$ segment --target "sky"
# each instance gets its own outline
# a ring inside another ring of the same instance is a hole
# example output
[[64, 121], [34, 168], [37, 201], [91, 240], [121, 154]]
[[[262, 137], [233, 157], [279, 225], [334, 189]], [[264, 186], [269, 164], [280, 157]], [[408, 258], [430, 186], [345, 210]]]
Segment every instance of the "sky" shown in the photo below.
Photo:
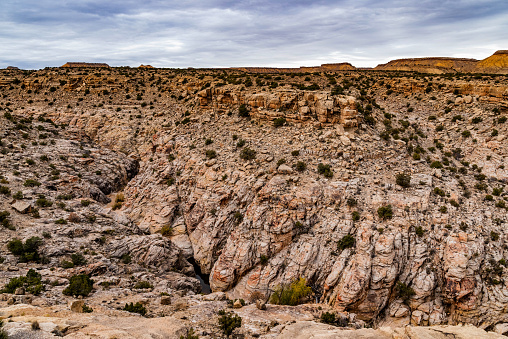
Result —
[[60, 66], [68, 61], [105, 62], [112, 66], [138, 66], [142, 64], [171, 68], [204, 67], [268, 66], [283, 67], [315, 66], [324, 63], [349, 62], [357, 67], [372, 67], [396, 58], [438, 56], [484, 59], [500, 49], [508, 49], [508, 0], [316, 0], [312, 1], [242, 0], [142, 0], [0, 0], [0, 69], [11, 65], [26, 69]]

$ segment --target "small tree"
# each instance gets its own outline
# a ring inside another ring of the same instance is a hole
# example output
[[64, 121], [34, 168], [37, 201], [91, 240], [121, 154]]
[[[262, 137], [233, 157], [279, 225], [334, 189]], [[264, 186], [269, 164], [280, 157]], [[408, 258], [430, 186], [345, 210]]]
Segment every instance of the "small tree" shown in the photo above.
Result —
[[353, 247], [355, 244], [355, 239], [352, 235], [348, 234], [347, 233], [337, 244], [337, 249], [340, 251], [344, 250], [344, 249]]
[[406, 188], [410, 186], [411, 177], [409, 174], [405, 173], [398, 173], [396, 176], [396, 184], [402, 187]]
[[76, 296], [83, 296], [85, 297], [89, 295], [93, 288], [93, 284], [94, 282], [88, 275], [84, 274], [79, 274], [81, 275], [76, 275], [71, 277], [69, 282], [69, 286], [63, 290], [63, 295]]
[[378, 208], [377, 212], [380, 219], [381, 218], [383, 220], [391, 219], [393, 215], [392, 206], [390, 205], [385, 205], [387, 206], [382, 206]]
[[225, 335], [229, 337], [233, 332], [235, 328], [237, 328], [241, 327], [242, 319], [242, 318], [235, 314], [222, 312], [223, 313], [219, 318], [218, 320], [220, 329], [222, 330]]
[[239, 116], [242, 117], [249, 117], [249, 112], [245, 104], [241, 104], [239, 107]]
[[284, 305], [288, 305], [295, 306], [301, 303], [305, 298], [309, 297], [312, 293], [312, 289], [306, 285], [306, 278], [300, 278], [287, 285], [281, 285], [277, 287], [269, 299], [272, 304]]

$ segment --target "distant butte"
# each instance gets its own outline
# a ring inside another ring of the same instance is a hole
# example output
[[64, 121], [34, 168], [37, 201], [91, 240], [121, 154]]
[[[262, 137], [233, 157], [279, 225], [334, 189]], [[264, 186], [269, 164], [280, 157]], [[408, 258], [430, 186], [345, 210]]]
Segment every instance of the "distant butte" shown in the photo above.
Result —
[[[257, 67], [232, 67], [227, 69], [251, 73], [297, 73], [320, 72], [351, 71], [359, 70], [376, 71], [402, 71], [426, 73], [440, 74], [447, 73], [478, 73], [501, 74], [508, 74], [508, 50], [498, 50], [491, 56], [483, 60], [470, 59], [466, 58], [440, 57], [406, 58], [392, 60], [387, 63], [379, 65], [373, 68], [358, 68], [347, 62], [323, 64], [319, 66], [302, 66], [298, 68]], [[81, 67], [92, 68], [111, 67], [105, 63], [69, 62], [61, 66], [66, 68], [70, 67], [77, 68]], [[153, 66], [140, 64], [139, 68], [153, 69]]]
[[78, 62], [67, 62], [67, 63], [61, 66], [62, 67], [76, 68], [80, 67], [93, 68], [107, 68], [111, 67], [107, 64], [105, 63], [96, 63]]

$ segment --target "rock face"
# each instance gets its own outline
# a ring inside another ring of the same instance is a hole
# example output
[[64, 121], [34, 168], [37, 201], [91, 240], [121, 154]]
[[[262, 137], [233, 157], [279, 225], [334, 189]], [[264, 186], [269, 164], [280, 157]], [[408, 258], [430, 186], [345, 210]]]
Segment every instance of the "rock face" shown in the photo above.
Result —
[[319, 121], [321, 123], [341, 124], [346, 128], [354, 128], [358, 126], [359, 120], [355, 98], [346, 96], [332, 96], [328, 93], [309, 91], [285, 90], [280, 90], [269, 93], [263, 93], [247, 94], [223, 87], [206, 89], [197, 93], [198, 98], [200, 105], [204, 108], [210, 106], [220, 111], [224, 111], [232, 106], [246, 104], [249, 110], [249, 115], [254, 119], [260, 121], [270, 121], [280, 118], [284, 118], [288, 121], [294, 123]]
[[464, 73], [473, 72], [478, 62], [476, 59], [454, 58], [447, 58], [432, 57], [428, 58], [417, 58], [399, 59], [393, 60], [385, 64], [381, 64], [375, 67], [374, 70], [399, 71], [407, 71], [438, 74], [456, 72]]
[[472, 73], [503, 74], [508, 74], [508, 51], [502, 50], [496, 52], [491, 56], [482, 60], [459, 58], [438, 58], [434, 57], [428, 58], [417, 58], [399, 59], [393, 60], [385, 64], [381, 64], [375, 67], [374, 70], [397, 71], [405, 71], [440, 74], [447, 73]]
[[475, 71], [481, 73], [491, 73], [508, 74], [508, 50], [500, 50], [495, 52], [492, 56], [480, 61], [476, 66]]

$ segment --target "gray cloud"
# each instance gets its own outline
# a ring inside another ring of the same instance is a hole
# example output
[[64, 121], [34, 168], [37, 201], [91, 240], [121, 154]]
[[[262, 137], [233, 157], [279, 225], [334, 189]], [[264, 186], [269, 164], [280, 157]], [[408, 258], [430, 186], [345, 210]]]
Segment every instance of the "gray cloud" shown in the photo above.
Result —
[[211, 0], [207, 1], [187, 0], [175, 1], [93, 0], [75, 1], [35, 0], [7, 1], [0, 5], [0, 67], [15, 65], [25, 68], [40, 68], [48, 66], [58, 66], [68, 61], [106, 62], [115, 66], [124, 65], [137, 66], [143, 62], [159, 67], [183, 67], [274, 66], [287, 66], [316, 65], [327, 62], [350, 62], [356, 66], [373, 66], [394, 58], [428, 56], [446, 56], [484, 58], [498, 49], [508, 49], [508, 2], [504, 0], [419, 0], [401, 0], [277, 1], [259, 0], [231, 1]]

